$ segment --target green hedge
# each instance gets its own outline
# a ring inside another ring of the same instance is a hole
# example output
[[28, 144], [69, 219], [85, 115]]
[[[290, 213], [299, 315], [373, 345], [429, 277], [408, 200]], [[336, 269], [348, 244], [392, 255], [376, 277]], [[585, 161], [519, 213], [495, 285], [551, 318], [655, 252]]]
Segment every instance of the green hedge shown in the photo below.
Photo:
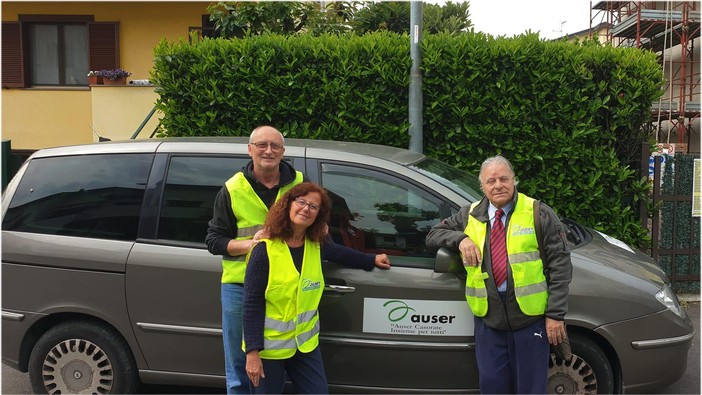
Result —
[[159, 108], [166, 114], [162, 121], [163, 135], [174, 136], [223, 135], [248, 135], [255, 126], [263, 124], [275, 125], [289, 137], [354, 141], [372, 141], [379, 144], [408, 146], [407, 93], [409, 82], [407, 71], [411, 65], [407, 39], [391, 33], [363, 36], [287, 36], [267, 35], [238, 40], [203, 40], [194, 45], [161, 43], [156, 50], [156, 62], [153, 78], [160, 91]]
[[[649, 115], [651, 103], [661, 95], [662, 75], [654, 55], [635, 49], [614, 48], [590, 42], [579, 44], [541, 41], [535, 34], [499, 39], [479, 34], [424, 36], [422, 52], [425, 154], [475, 173], [484, 158], [499, 153], [511, 159], [520, 180], [520, 190], [548, 203], [560, 214], [640, 246], [647, 239], [635, 211], [639, 199], [645, 197], [647, 185], [635, 173], [638, 150], [647, 136], [639, 130]], [[238, 40], [201, 40], [193, 44], [161, 42], [155, 50], [156, 62], [152, 78], [159, 87], [160, 98], [157, 104], [164, 114], [160, 136], [246, 135], [258, 124], [273, 124], [290, 137], [369, 142], [407, 148], [409, 143], [408, 104], [409, 71], [411, 64], [408, 35], [376, 33], [361, 36], [259, 36]]]

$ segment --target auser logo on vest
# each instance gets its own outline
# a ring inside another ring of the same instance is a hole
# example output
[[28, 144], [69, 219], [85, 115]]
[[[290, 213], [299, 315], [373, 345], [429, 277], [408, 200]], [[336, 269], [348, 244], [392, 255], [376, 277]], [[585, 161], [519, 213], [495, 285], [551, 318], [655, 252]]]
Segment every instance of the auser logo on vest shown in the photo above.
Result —
[[320, 281], [314, 282], [308, 279], [304, 279], [302, 283], [302, 291], [309, 291], [316, 290], [320, 288]]
[[513, 229], [512, 236], [518, 236], [523, 235], [534, 234], [534, 228], [530, 228], [522, 227], [518, 225], [514, 225]]

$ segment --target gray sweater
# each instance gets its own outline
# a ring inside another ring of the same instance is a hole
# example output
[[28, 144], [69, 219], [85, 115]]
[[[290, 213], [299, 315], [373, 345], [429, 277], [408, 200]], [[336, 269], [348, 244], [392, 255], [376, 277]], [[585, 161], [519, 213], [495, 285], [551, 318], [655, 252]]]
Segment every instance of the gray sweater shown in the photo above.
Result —
[[[562, 223], [552, 209], [540, 201], [539, 206], [543, 243], [540, 247], [544, 261], [543, 263], [547, 278], [549, 295], [545, 316], [557, 320], [564, 320], [568, 307], [567, 299], [569, 286], [572, 276], [572, 266], [569, 249], [566, 242], [566, 236]], [[487, 326], [499, 330], [517, 330], [532, 324], [544, 316], [528, 316], [522, 313], [516, 301], [510, 269], [508, 264], [508, 285], [505, 300], [501, 298], [493, 281], [486, 281], [488, 296], [488, 313], [482, 318]], [[459, 212], [436, 225], [427, 235], [426, 242], [428, 247], [434, 249], [445, 247], [458, 252], [458, 245], [467, 236], [464, 232], [467, 225], [469, 206], [465, 206]], [[485, 196], [470, 214], [489, 228], [488, 210], [489, 202]], [[485, 248], [483, 250], [482, 270], [492, 273], [490, 254], [488, 229]], [[518, 195], [515, 189], [515, 204]], [[511, 216], [511, 212], [507, 219], [507, 225]]]

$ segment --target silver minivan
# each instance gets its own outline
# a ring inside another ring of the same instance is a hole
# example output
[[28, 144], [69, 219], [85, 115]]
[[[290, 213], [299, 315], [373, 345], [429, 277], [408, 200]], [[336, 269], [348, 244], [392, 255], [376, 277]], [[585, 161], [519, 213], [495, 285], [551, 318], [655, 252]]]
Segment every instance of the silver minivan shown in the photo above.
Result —
[[[232, 174], [248, 163], [246, 138], [186, 138], [103, 143], [40, 150], [30, 157], [10, 183], [2, 198], [2, 362], [29, 375], [35, 393], [123, 393], [139, 391], [139, 383], [224, 387], [220, 297], [221, 260], [207, 252], [204, 240], [215, 194]], [[367, 272], [325, 263], [324, 271], [327, 287], [320, 308], [323, 356], [331, 392], [464, 393], [478, 392], [472, 318], [464, 296], [465, 272], [454, 254], [446, 250], [430, 251], [423, 242], [430, 227], [481, 197], [477, 177], [415, 152], [383, 146], [342, 142], [287, 139], [285, 159], [329, 192], [334, 204], [329, 234], [338, 242], [362, 251], [391, 254], [392, 270]], [[664, 273], [647, 255], [607, 235], [564, 219], [572, 252], [573, 274], [567, 323], [574, 357], [569, 363], [551, 355], [550, 393], [612, 393], [652, 391], [676, 381], [685, 371], [694, 328], [671, 289]]]

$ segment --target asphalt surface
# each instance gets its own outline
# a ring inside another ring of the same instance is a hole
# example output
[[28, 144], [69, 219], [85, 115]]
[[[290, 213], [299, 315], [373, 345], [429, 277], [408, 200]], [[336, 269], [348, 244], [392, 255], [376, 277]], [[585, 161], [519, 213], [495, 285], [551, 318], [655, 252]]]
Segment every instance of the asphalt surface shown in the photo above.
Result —
[[[686, 310], [695, 325], [696, 331], [690, 352], [688, 354], [688, 360], [687, 371], [680, 380], [668, 387], [660, 391], [655, 392], [659, 394], [700, 394], [700, 305], [699, 298], [695, 301], [686, 303]], [[2, 394], [32, 394], [31, 385], [27, 374], [18, 372], [2, 363], [1, 375], [2, 381], [1, 390]], [[195, 393], [206, 394], [224, 393], [223, 390], [208, 388], [164, 386], [142, 386], [141, 392], [151, 394], [191, 394]]]
[[700, 300], [698, 295], [693, 302], [681, 302], [686, 306], [686, 310], [692, 321], [696, 330], [688, 357], [687, 371], [682, 378], [672, 385], [656, 393], [663, 394], [701, 394], [700, 389], [700, 352], [701, 348], [700, 343]]

